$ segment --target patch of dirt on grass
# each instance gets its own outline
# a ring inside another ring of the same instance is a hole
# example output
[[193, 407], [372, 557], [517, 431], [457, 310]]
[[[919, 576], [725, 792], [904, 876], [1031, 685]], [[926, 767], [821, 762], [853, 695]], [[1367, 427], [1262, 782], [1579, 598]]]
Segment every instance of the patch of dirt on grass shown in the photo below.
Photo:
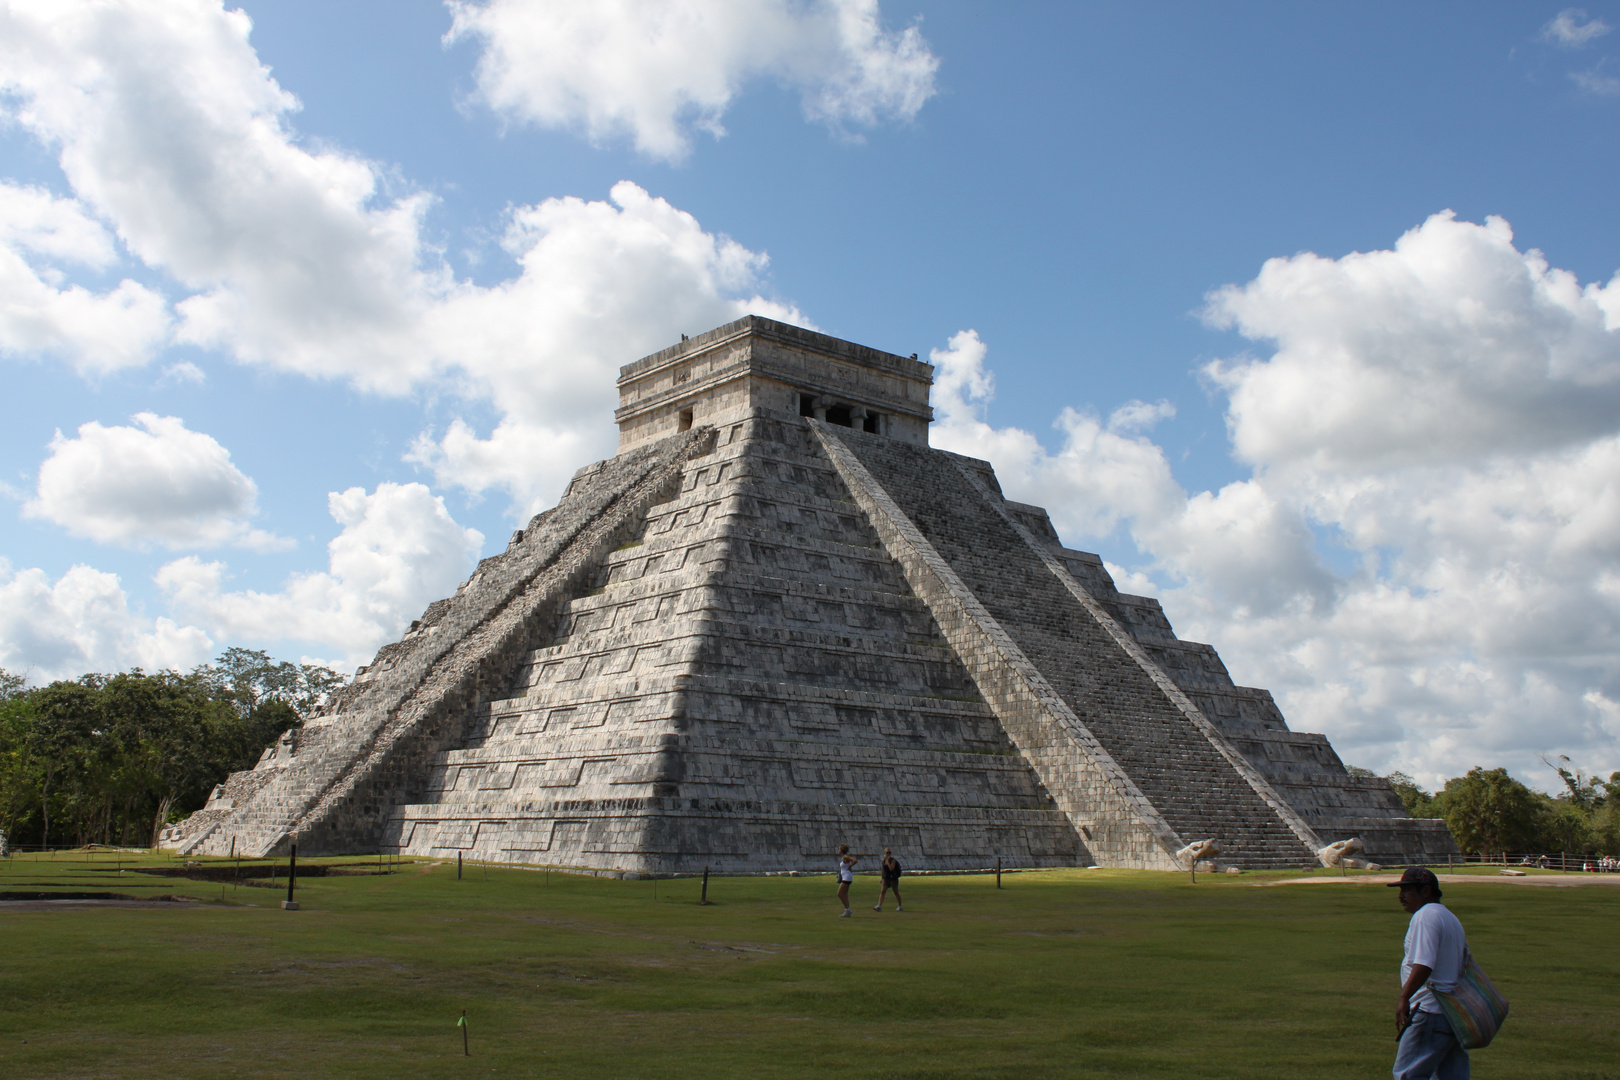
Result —
[[[1585, 885], [1603, 885], [1620, 886], [1620, 874], [1593, 874], [1573, 873], [1566, 875], [1540, 875], [1528, 874], [1523, 876], [1472, 874], [1451, 874], [1441, 873], [1437, 875], [1442, 887], [1454, 884], [1485, 883], [1559, 887], [1569, 887]], [[1253, 883], [1255, 887], [1268, 887], [1280, 885], [1315, 884], [1388, 885], [1399, 881], [1399, 874], [1370, 874], [1356, 877], [1333, 877], [1329, 876], [1285, 879]]]
[[750, 945], [728, 945], [717, 943], [708, 943], [689, 940], [688, 944], [701, 949], [720, 952], [766, 954], [775, 954], [779, 950]]
[[184, 906], [196, 907], [196, 898], [172, 894], [143, 897], [107, 892], [0, 892], [0, 911], [11, 912], [73, 910], [98, 907], [139, 908], [174, 908]]

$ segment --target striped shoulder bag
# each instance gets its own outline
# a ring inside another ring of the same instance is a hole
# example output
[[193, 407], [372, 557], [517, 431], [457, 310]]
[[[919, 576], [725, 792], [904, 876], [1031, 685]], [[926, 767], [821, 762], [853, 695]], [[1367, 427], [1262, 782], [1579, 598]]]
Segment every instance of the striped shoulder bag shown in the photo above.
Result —
[[1471, 1050], [1489, 1046], [1508, 1014], [1509, 1003], [1474, 960], [1470, 951], [1465, 951], [1463, 971], [1454, 990], [1449, 993], [1431, 989], [1462, 1048]]

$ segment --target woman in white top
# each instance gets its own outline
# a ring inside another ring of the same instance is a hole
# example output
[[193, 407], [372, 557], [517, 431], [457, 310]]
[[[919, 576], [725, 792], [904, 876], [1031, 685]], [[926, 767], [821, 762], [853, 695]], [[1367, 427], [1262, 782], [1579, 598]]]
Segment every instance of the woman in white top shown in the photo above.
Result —
[[849, 889], [853, 879], [853, 867], [858, 861], [857, 857], [849, 855], [849, 845], [845, 844], [839, 847], [838, 879], [839, 883], [837, 893], [843, 908], [842, 917], [851, 917], [851, 912], [848, 899]]

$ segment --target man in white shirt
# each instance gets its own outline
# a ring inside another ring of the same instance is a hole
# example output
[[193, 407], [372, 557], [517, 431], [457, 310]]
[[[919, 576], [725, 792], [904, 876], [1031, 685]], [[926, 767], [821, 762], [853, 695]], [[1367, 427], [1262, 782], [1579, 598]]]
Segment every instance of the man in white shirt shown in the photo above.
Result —
[[1461, 1048], [1433, 992], [1452, 993], [1461, 977], [1467, 945], [1463, 928], [1455, 916], [1439, 902], [1442, 896], [1437, 877], [1424, 867], [1408, 867], [1394, 887], [1398, 887], [1401, 906], [1412, 915], [1405, 939], [1403, 960], [1400, 971], [1401, 991], [1395, 1014], [1399, 1042], [1393, 1074], [1396, 1080], [1467, 1080], [1471, 1072], [1467, 1053]]

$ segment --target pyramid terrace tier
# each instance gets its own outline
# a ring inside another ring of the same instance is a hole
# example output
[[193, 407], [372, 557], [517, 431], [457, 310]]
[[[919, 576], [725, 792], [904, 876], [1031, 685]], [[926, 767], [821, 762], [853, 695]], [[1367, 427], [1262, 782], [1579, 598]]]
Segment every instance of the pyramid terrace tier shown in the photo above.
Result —
[[387, 849], [417, 856], [478, 859], [646, 875], [724, 873], [834, 872], [839, 845], [846, 844], [863, 859], [858, 869], [874, 868], [886, 847], [909, 869], [984, 870], [998, 866], [1055, 867], [1085, 864], [1086, 856], [1063, 815], [1056, 811], [986, 809], [972, 807], [798, 804], [786, 801], [626, 798], [602, 801], [513, 802], [497, 800], [465, 805], [428, 804], [399, 806], [389, 825]]
[[[492, 798], [615, 799], [633, 794], [757, 801], [784, 799], [804, 804], [948, 805], [1003, 809], [1051, 809], [1051, 802], [1018, 754], [938, 749], [923, 738], [884, 734], [877, 719], [885, 712], [913, 723], [916, 710], [898, 699], [845, 705], [845, 725], [860, 723], [860, 712], [874, 718], [864, 742], [835, 741], [833, 730], [786, 722], [773, 731], [764, 723], [697, 721], [682, 717], [647, 721], [612, 717], [611, 702], [600, 711], [609, 717], [599, 727], [577, 727], [578, 711], [542, 721], [513, 720], [510, 738], [495, 737], [478, 746], [445, 751], [430, 766], [419, 794], [422, 802], [461, 804]], [[937, 733], [958, 718], [936, 712], [928, 718]]]

